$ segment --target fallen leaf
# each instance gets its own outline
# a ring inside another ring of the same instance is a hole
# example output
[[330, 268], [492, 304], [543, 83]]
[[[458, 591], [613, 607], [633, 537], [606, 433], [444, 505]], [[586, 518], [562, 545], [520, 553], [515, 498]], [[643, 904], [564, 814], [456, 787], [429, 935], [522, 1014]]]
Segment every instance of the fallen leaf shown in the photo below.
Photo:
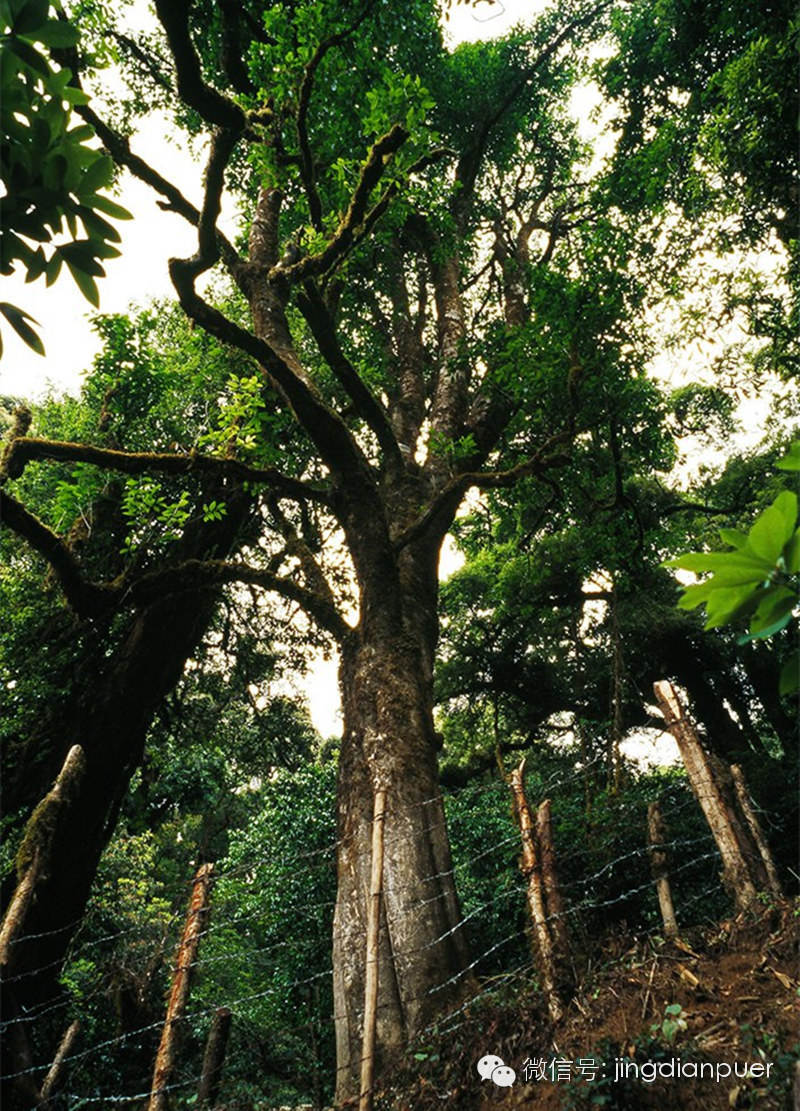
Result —
[[793, 983], [789, 977], [773, 968], [769, 968], [784, 987], [788, 990], [792, 990], [794, 986]]

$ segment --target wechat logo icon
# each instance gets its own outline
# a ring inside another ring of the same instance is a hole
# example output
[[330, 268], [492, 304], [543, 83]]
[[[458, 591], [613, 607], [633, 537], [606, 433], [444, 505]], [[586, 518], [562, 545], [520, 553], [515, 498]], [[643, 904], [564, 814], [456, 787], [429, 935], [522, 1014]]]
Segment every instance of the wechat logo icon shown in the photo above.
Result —
[[482, 1081], [490, 1078], [494, 1084], [501, 1087], [511, 1087], [517, 1078], [514, 1069], [506, 1065], [501, 1058], [495, 1055], [486, 1055], [480, 1059], [476, 1067]]

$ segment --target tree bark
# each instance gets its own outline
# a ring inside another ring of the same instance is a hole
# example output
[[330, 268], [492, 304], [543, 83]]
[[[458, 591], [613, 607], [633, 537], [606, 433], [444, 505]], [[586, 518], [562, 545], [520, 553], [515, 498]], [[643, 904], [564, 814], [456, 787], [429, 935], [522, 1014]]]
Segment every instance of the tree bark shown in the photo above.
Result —
[[665, 827], [658, 802], [651, 802], [648, 807], [648, 839], [650, 844], [651, 866], [653, 878], [655, 882], [664, 929], [665, 938], [673, 938], [678, 936], [678, 927], [673, 904], [668, 873], [668, 858], [664, 848], [665, 838]]
[[208, 902], [214, 864], [207, 863], [200, 866], [195, 875], [183, 933], [176, 957], [172, 983], [163, 1030], [155, 1062], [152, 1087], [147, 1111], [165, 1111], [168, 1104], [167, 1092], [175, 1063], [178, 1025], [183, 1017], [187, 1001], [201, 933], [208, 914]]
[[227, 1048], [232, 1019], [231, 1011], [226, 1007], [220, 1007], [215, 1012], [206, 1043], [201, 1073], [201, 1079], [198, 1091], [198, 1105], [202, 1111], [211, 1111], [218, 1096], [221, 1080], [221, 1074]]
[[433, 721], [430, 662], [432, 650], [419, 626], [412, 632], [386, 625], [373, 611], [344, 646], [340, 674], [344, 715], [344, 730], [339, 771], [338, 818], [339, 825], [338, 886], [333, 935], [334, 1003], [337, 1056], [336, 1099], [342, 1101], [358, 1096], [365, 989], [365, 949], [373, 819], [372, 801], [377, 790], [387, 790], [383, 879], [383, 906], [378, 941], [378, 988], [375, 1069], [376, 1080], [398, 1059], [406, 1044], [440, 1012], [455, 1003], [466, 987], [467, 950], [455, 888], [438, 778]]

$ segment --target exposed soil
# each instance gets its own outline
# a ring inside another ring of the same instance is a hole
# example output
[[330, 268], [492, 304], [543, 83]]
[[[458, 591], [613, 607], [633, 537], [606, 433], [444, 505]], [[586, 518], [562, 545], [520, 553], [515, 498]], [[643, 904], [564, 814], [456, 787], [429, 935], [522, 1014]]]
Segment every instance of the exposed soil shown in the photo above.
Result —
[[[483, 1111], [490, 1109], [535, 1108], [539, 1111], [561, 1111], [603, 1108], [689, 1111], [756, 1108], [760, 1111], [783, 1111], [792, 1107], [791, 1091], [800, 1042], [800, 1017], [798, 941], [799, 908], [786, 901], [759, 916], [741, 915], [710, 930], [692, 930], [675, 942], [610, 935], [581, 972], [579, 988], [556, 1027], [548, 1023], [542, 997], [531, 985], [502, 997], [503, 988], [465, 1010], [457, 1027], [418, 1051], [424, 1053], [380, 1100], [379, 1107], [396, 1111], [427, 1111], [431, 1108]], [[518, 1072], [514, 1087], [502, 1088], [478, 1076], [475, 1064], [486, 1054], [495, 1054]], [[543, 1059], [549, 1064], [555, 1057], [570, 1064], [571, 1079], [524, 1080], [523, 1067], [527, 1059]], [[695, 1079], [690, 1062], [699, 1070], [723, 1062], [731, 1065], [733, 1075], [717, 1079]], [[663, 1067], [651, 1083], [635, 1077], [636, 1067], [645, 1063]], [[737, 1077], [733, 1073], [733, 1063], [755, 1065], [759, 1076]], [[598, 1065], [593, 1081], [588, 1063], [580, 1070], [574, 1063], [591, 1059]], [[670, 1059], [685, 1075], [668, 1079]]]

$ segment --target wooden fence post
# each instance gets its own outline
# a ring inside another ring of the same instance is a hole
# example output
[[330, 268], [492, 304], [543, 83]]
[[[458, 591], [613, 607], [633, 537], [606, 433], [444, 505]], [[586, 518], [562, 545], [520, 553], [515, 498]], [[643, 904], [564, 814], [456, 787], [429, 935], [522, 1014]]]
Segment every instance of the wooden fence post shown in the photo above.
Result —
[[80, 1028], [80, 1020], [74, 1020], [65, 1032], [59, 1045], [49, 1070], [40, 1090], [40, 1100], [46, 1103], [56, 1092], [64, 1077], [66, 1059], [69, 1055]]
[[555, 1023], [563, 1016], [563, 1007], [557, 991], [557, 980], [553, 941], [548, 924], [547, 907], [541, 869], [538, 857], [533, 821], [524, 788], [525, 758], [511, 773], [510, 780], [521, 837], [522, 849], [520, 860], [520, 869], [527, 882], [527, 898], [533, 926], [538, 958], [537, 963], [550, 1018]]
[[668, 859], [664, 846], [666, 839], [663, 820], [658, 802], [654, 801], [648, 805], [648, 837], [650, 849], [652, 875], [655, 882], [659, 904], [663, 922], [665, 938], [674, 938], [678, 936], [678, 928], [671, 893], [671, 889], [668, 874]]
[[737, 765], [731, 765], [730, 769], [738, 804], [760, 856], [767, 876], [769, 890], [775, 898], [782, 898], [782, 891], [773, 858], [759, 821], [752, 804], [741, 767]]
[[374, 1060], [376, 1036], [379, 978], [379, 938], [383, 869], [386, 790], [381, 788], [375, 791], [371, 852], [371, 878], [367, 920], [364, 1015], [360, 1085], [359, 1111], [372, 1111], [374, 1100]]
[[28, 910], [41, 874], [47, 872], [51, 846], [57, 833], [59, 812], [67, 795], [71, 793], [82, 777], [85, 766], [84, 750], [78, 745], [72, 745], [52, 788], [34, 810], [27, 824], [18, 856], [27, 858], [18, 884], [5, 913], [0, 931], [0, 966], [8, 965], [11, 959], [11, 948], [17, 935], [23, 930]]
[[756, 860], [761, 868], [758, 850], [726, 800], [710, 760], [700, 742], [695, 729], [671, 683], [658, 680], [654, 685], [654, 692], [668, 729], [676, 740], [694, 793], [703, 811], [722, 857], [724, 879], [738, 909], [743, 910], [752, 906], [757, 899], [758, 877], [752, 868]]
[[535, 834], [539, 852], [539, 860], [542, 876], [548, 925], [554, 944], [556, 963], [561, 965], [567, 961], [569, 954], [569, 941], [553, 845], [552, 833], [551, 804], [549, 799], [545, 799], [537, 808], [535, 826]]
[[191, 976], [196, 957], [201, 932], [207, 916], [210, 887], [214, 864], [207, 863], [200, 866], [195, 875], [182, 937], [177, 951], [171, 988], [164, 1025], [155, 1064], [151, 1092], [147, 1111], [165, 1111], [167, 1104], [167, 1089], [175, 1062], [177, 1026], [181, 1019], [188, 999]]
[[201, 1079], [198, 1091], [198, 1105], [202, 1110], [212, 1108], [219, 1092], [221, 1073], [227, 1048], [232, 1018], [231, 1011], [225, 1007], [220, 1007], [215, 1011], [206, 1043], [201, 1072]]

